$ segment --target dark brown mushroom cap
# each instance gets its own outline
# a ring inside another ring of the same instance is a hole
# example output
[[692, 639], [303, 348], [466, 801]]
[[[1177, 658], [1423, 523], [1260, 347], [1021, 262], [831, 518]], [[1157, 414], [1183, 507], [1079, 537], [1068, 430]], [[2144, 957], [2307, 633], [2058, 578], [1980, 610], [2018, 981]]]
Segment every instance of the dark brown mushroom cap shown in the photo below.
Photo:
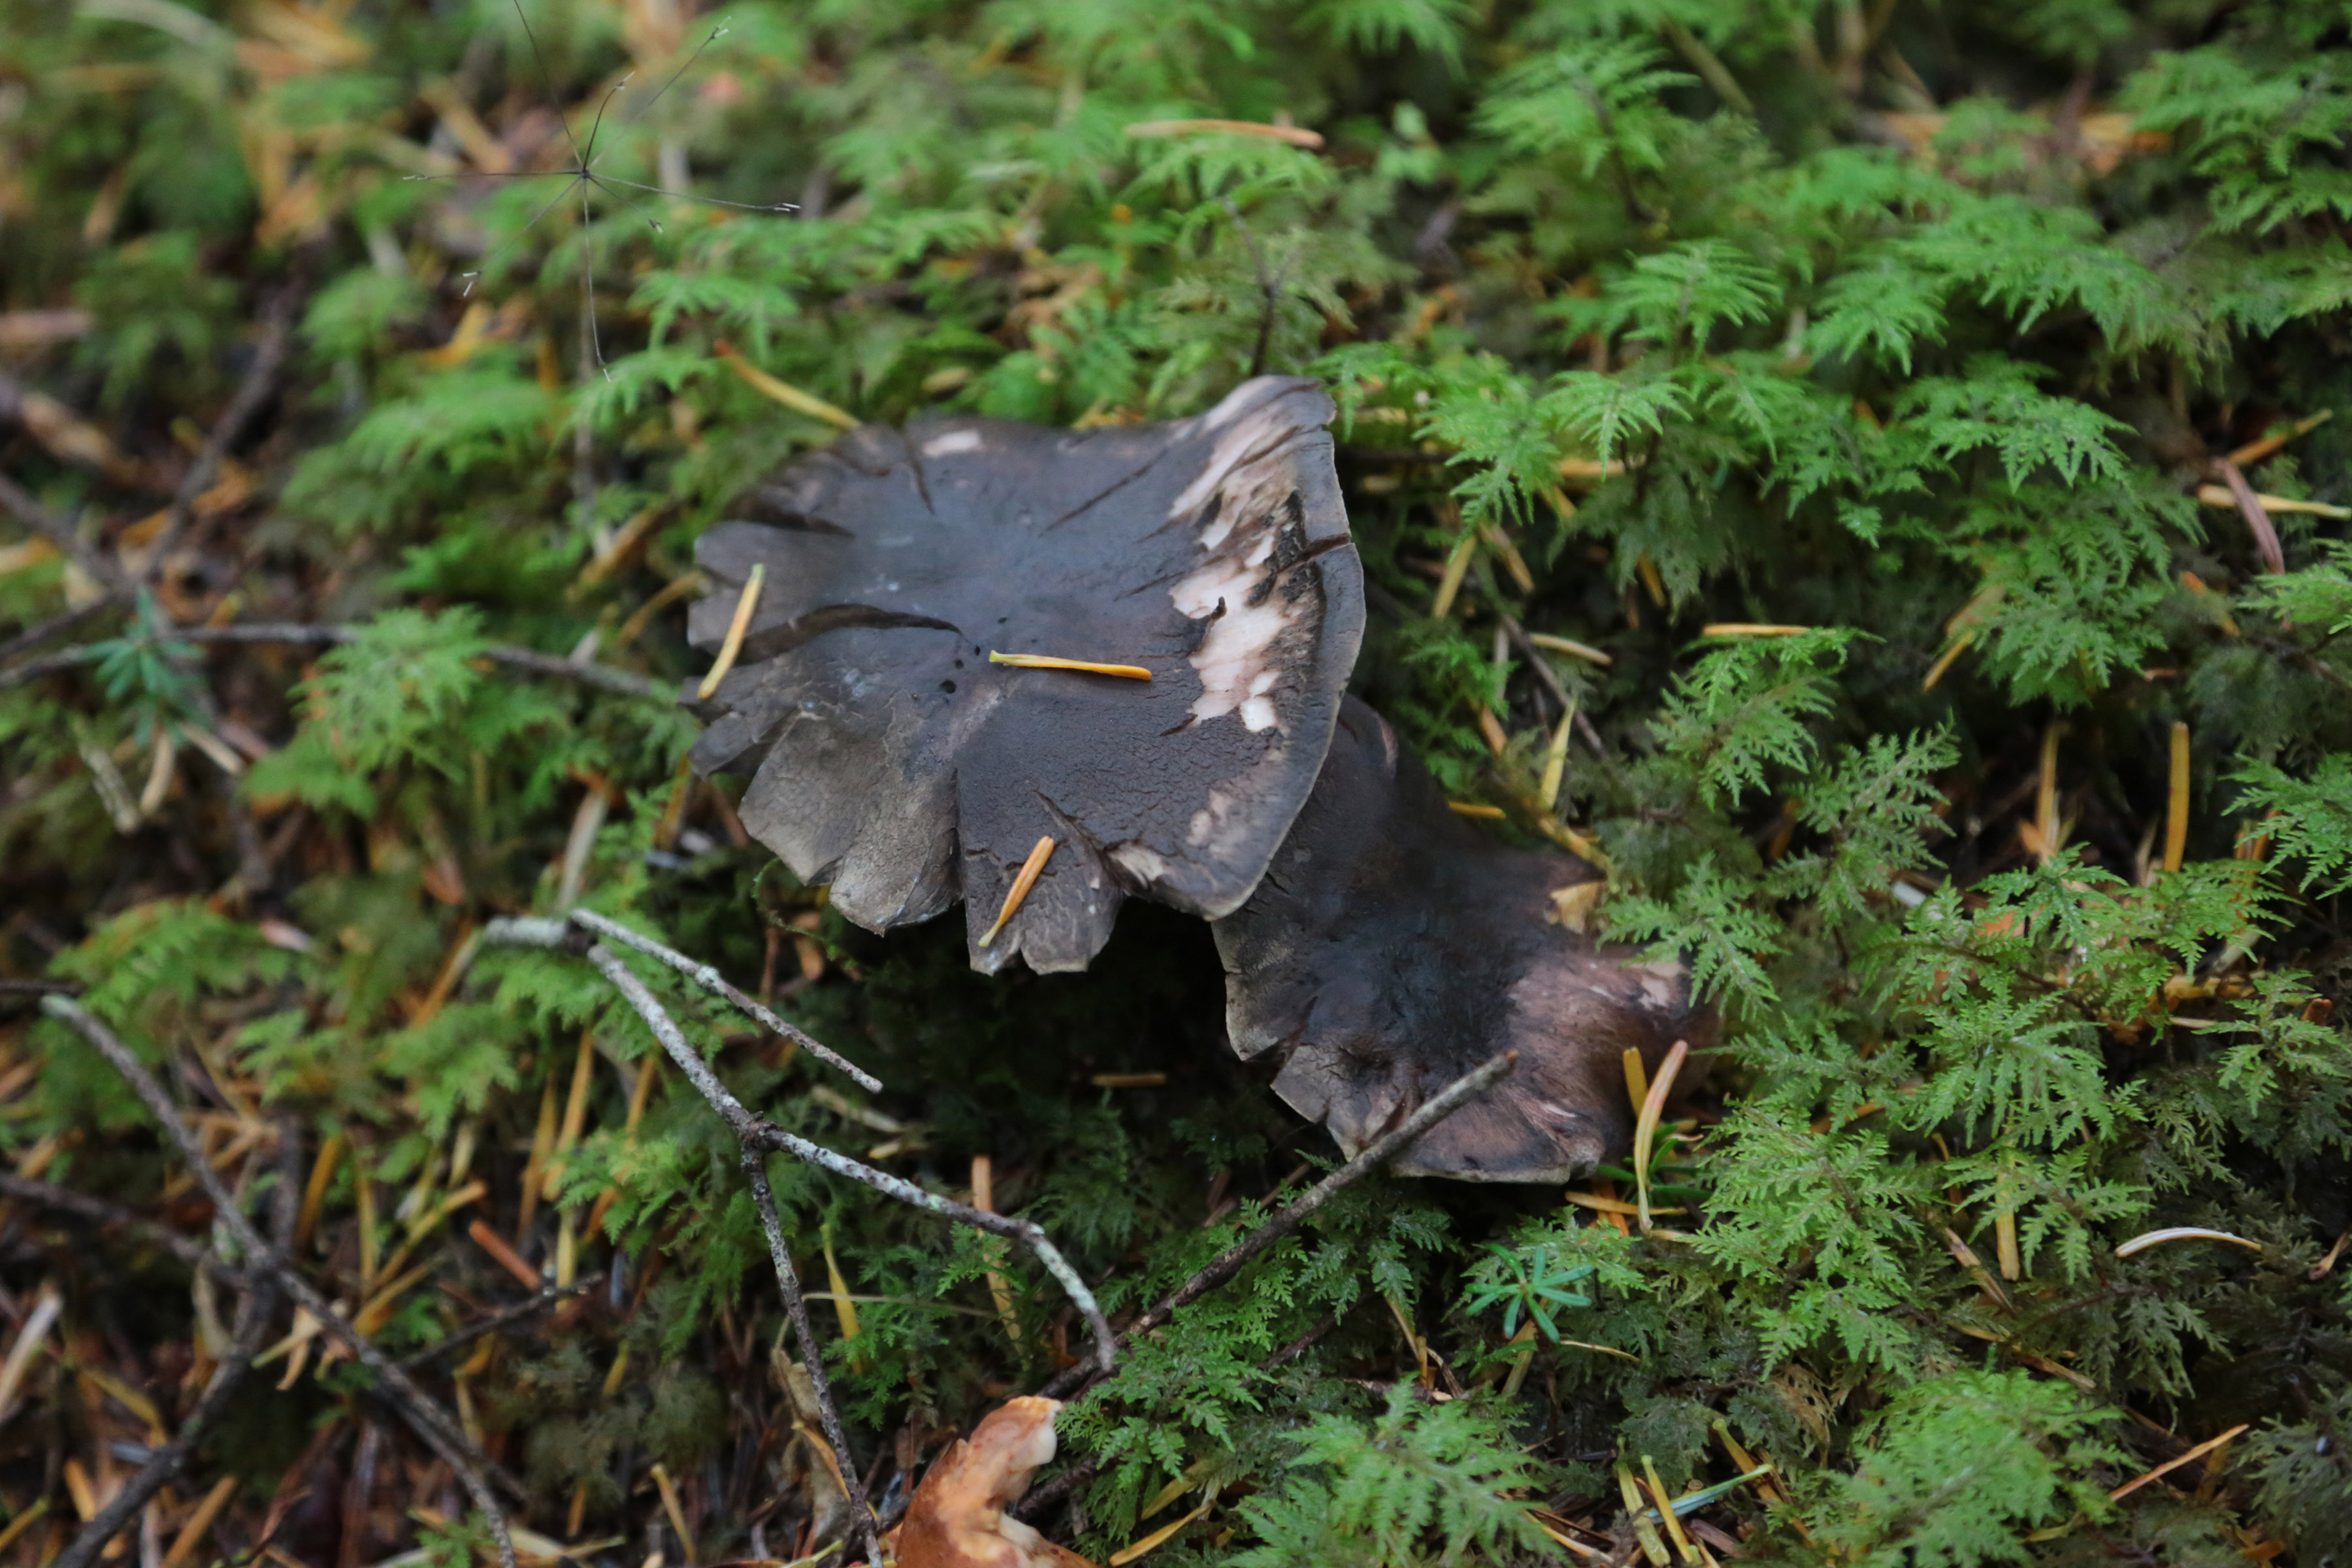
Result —
[[[1072, 432], [971, 417], [859, 429], [760, 487], [698, 544], [711, 590], [692, 610], [690, 639], [705, 650], [720, 644], [752, 566], [765, 564], [765, 584], [740, 662], [699, 710], [711, 723], [692, 754], [698, 770], [757, 770], [740, 808], [745, 826], [805, 879], [831, 883], [834, 905], [876, 931], [932, 917], [963, 897], [976, 968], [997, 970], [1019, 952], [1036, 971], [1082, 969], [1108, 937], [1118, 903], [1130, 893], [1215, 917], [1245, 900], [1315, 782], [1361, 636], [1363, 590], [1331, 458], [1329, 399], [1310, 381], [1257, 378], [1202, 416], [1160, 425]], [[978, 946], [1024, 859], [1043, 835], [1059, 845], [1014, 919], [987, 949]], [[990, 650], [1143, 666], [1150, 681], [991, 665]]]
[[1581, 1175], [1630, 1142], [1633, 1126], [1622, 1052], [1637, 1047], [1653, 1068], [1678, 1037], [1702, 1048], [1712, 1037], [1712, 1016], [1692, 1006], [1682, 965], [1644, 963], [1636, 951], [1601, 946], [1549, 921], [1554, 890], [1599, 878], [1596, 868], [1567, 854], [1511, 849], [1461, 821], [1377, 712], [1350, 699], [1313, 794], [1251, 900], [1213, 927], [1227, 973], [1228, 1031], [1242, 1057], [1284, 1051], [1275, 1089], [1300, 1113], [1324, 1121], [1350, 1157], [1453, 1080], [1507, 1049], [1521, 1053], [1516, 1070], [1491, 1093], [1443, 1121], [1398, 1159], [1400, 1173], [1481, 1181], [1560, 1181]]

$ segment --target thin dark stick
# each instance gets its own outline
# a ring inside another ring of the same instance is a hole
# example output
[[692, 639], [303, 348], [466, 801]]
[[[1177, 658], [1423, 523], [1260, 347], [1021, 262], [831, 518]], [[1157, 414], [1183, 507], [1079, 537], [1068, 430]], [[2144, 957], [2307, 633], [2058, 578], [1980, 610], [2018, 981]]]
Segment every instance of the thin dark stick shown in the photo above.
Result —
[[1574, 710], [1578, 732], [1597, 755], [1606, 759], [1610, 754], [1602, 738], [1580, 708], [1572, 702], [1543, 651], [1534, 645], [1522, 626], [1514, 617], [1498, 612], [1498, 619], [1508, 637], [1528, 661], [1532, 671], [1563, 712]]
[[620, 91], [624, 90], [635, 72], [632, 71], [613, 84], [600, 101], [592, 126], [591, 133], [582, 155], [583, 169], [593, 163], [596, 145], [605, 113], [611, 103]]
[[[535, 674], [565, 679], [620, 695], [666, 701], [674, 696], [671, 686], [640, 675], [599, 665], [576, 663], [560, 657], [507, 645], [493, 645], [483, 649], [483, 656], [500, 665]], [[357, 640], [358, 628], [338, 624], [250, 623], [223, 626], [174, 627], [169, 640], [201, 644], [285, 643], [315, 646], [340, 646]], [[96, 660], [101, 654], [96, 645], [85, 645], [0, 670], [0, 689]]]
[[0, 508], [25, 526], [43, 535], [100, 584], [118, 592], [128, 587], [131, 580], [112, 560], [84, 540], [70, 523], [50, 511], [5, 475], [0, 475]]
[[1223, 203], [1251, 258], [1262, 297], [1262, 310], [1249, 374], [1252, 378], [1264, 374], [1280, 292], [1286, 281], [1287, 265], [1280, 275], [1270, 275], [1262, 251], [1244, 219], [1236, 204], [1228, 196]]
[[2238, 464], [2226, 458], [2216, 459], [2210, 469], [2226, 485], [2250, 529], [2265, 573], [2280, 574], [2285, 571], [2282, 544], [2262, 500], [2252, 489]]
[[[1119, 1338], [1128, 1343], [1166, 1323], [1177, 1310], [1235, 1276], [1245, 1264], [1291, 1232], [1341, 1192], [1402, 1151], [1429, 1129], [1485, 1093], [1514, 1069], [1518, 1053], [1507, 1051], [1456, 1080], [1260, 1227], [1213, 1259], [1171, 1295], [1139, 1317]], [[1082, 1365], [1064, 1371], [1043, 1391], [1047, 1398], [1063, 1398], [1093, 1382], [1098, 1373]]]
[[572, 910], [567, 919], [605, 939], [656, 959], [712, 994], [718, 995], [764, 1026], [852, 1079], [869, 1092], [881, 1093], [886, 1086], [880, 1080], [824, 1046], [727, 981], [718, 971], [600, 914], [583, 910]]
[[191, 520], [196, 500], [210, 488], [229, 448], [273, 394], [290, 343], [293, 322], [303, 291], [299, 282], [289, 282], [278, 291], [262, 318], [262, 330], [254, 358], [236, 394], [215, 425], [194, 463], [173, 493], [163, 525], [148, 551], [136, 580], [142, 584], [152, 581]]
[[[156, 1493], [184, 1472], [197, 1443], [205, 1436], [247, 1375], [266, 1338], [281, 1295], [278, 1279], [267, 1270], [257, 1272], [240, 1297], [232, 1344], [174, 1437], [151, 1456], [59, 1555], [50, 1568], [88, 1568], [110, 1540], [135, 1519]], [[299, 1170], [299, 1142], [289, 1128], [281, 1128], [280, 1176], [272, 1226], [280, 1247], [289, 1246], [296, 1220]]]
[[599, 1270], [578, 1279], [571, 1287], [546, 1287], [526, 1300], [509, 1306], [434, 1344], [403, 1358], [399, 1364], [404, 1371], [416, 1371], [478, 1341], [482, 1337], [503, 1330], [564, 1301], [583, 1295], [605, 1282], [605, 1272]]
[[790, 213], [801, 210], [797, 203], [755, 204], [737, 202], [689, 192], [681, 192], [599, 174], [592, 182], [603, 187], [618, 186], [665, 195], [675, 199], [742, 211], [772, 213]]
[[[519, 0], [514, 0], [513, 8], [524, 32], [550, 99], [555, 96], [551, 74], [548, 69], [534, 32]], [[558, 119], [573, 151], [576, 161], [584, 163], [585, 160], [579, 143], [572, 135], [568, 121], [559, 114]]]
[[518, 1568], [504, 1513], [486, 1478], [487, 1462], [456, 1423], [387, 1356], [356, 1331], [346, 1317], [279, 1255], [265, 1245], [161, 1086], [116, 1036], [90, 1013], [68, 998], [53, 995], [43, 998], [43, 1010], [70, 1026], [125, 1079], [172, 1139], [215, 1205], [215, 1224], [225, 1227], [242, 1255], [270, 1273], [376, 1380], [417, 1434], [456, 1471], [493, 1532], [502, 1568]]
[[730, 30], [727, 18], [723, 17], [642, 109], [635, 110], [628, 119], [633, 122], [643, 120], [670, 89], [698, 59], [709, 47]]
[[[581, 274], [583, 296], [583, 349], [593, 353], [593, 363], [609, 383], [611, 374], [601, 348], [601, 337], [597, 327], [593, 277], [593, 216], [588, 198], [588, 186], [593, 181], [583, 172], [581, 189], [583, 260]], [[577, 437], [585, 469], [585, 484], [583, 492], [583, 528], [593, 525], [593, 465], [585, 464], [586, 457], [593, 454], [593, 437], [583, 411]], [[584, 384], [590, 381], [587, 363], [583, 359], [580, 378]]]
[[828, 1443], [833, 1449], [843, 1479], [850, 1489], [854, 1521], [870, 1563], [879, 1563], [877, 1528], [868, 1500], [866, 1483], [856, 1466], [832, 1394], [820, 1346], [814, 1335], [783, 1231], [761, 1153], [746, 1147], [741, 1152], [742, 1165], [761, 1219], [773, 1267]]
[[251, 1274], [230, 1264], [201, 1244], [145, 1219], [129, 1208], [78, 1191], [7, 1172], [0, 1172], [0, 1194], [74, 1215], [102, 1227], [120, 1227], [144, 1242], [159, 1247], [190, 1268], [199, 1269], [241, 1290], [251, 1285]]
[[122, 595], [110, 594], [30, 627], [0, 645], [0, 661], [4, 661], [62, 636], [86, 622], [125, 603]]
[[588, 948], [586, 957], [629, 1002], [703, 1098], [718, 1110], [746, 1146], [784, 1152], [906, 1203], [970, 1226], [1016, 1240], [1032, 1250], [1087, 1320], [1095, 1341], [1099, 1371], [1107, 1373], [1115, 1364], [1115, 1339], [1088, 1286], [1036, 1225], [1021, 1218], [992, 1214], [956, 1203], [789, 1132], [748, 1110], [723, 1085], [646, 986], [612, 951], [598, 943]]

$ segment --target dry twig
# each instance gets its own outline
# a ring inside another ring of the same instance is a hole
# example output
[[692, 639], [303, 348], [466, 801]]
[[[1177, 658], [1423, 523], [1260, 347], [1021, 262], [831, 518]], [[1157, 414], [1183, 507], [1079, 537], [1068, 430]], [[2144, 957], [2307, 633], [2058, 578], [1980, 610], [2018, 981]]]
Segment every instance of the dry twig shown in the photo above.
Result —
[[452, 1468], [484, 1516], [497, 1542], [501, 1568], [517, 1568], [515, 1552], [503, 1511], [488, 1481], [488, 1463], [456, 1423], [391, 1360], [357, 1331], [343, 1314], [292, 1267], [285, 1255], [266, 1247], [160, 1084], [106, 1026], [73, 1000], [55, 994], [43, 998], [44, 1010], [74, 1028], [127, 1082], [173, 1140], [215, 1206], [216, 1225], [226, 1229], [240, 1254], [273, 1276], [314, 1319], [377, 1379], [383, 1392], [430, 1448]]
[[[658, 999], [611, 949], [597, 941], [583, 954], [630, 1005], [695, 1089], [730, 1127], [741, 1150], [743, 1167], [767, 1239], [780, 1289], [812, 1385], [823, 1426], [843, 1477], [850, 1482], [854, 1526], [870, 1554], [876, 1551], [876, 1522], [835, 1407], [763, 1163], [767, 1154], [780, 1152], [864, 1184], [898, 1201], [977, 1229], [1010, 1237], [1029, 1247], [1070, 1296], [1092, 1328], [1101, 1371], [1114, 1365], [1115, 1338], [1085, 1281], [1034, 1223], [962, 1205], [786, 1131], [744, 1108], [691, 1045]], [[793, 1039], [806, 1039], [706, 967], [604, 917], [574, 910], [564, 920], [505, 918], [483, 929], [487, 942], [558, 948], [572, 946], [578, 935], [604, 935], [656, 959]], [[880, 1084], [812, 1042], [806, 1042], [828, 1061], [877, 1089]]]
[[101, 552], [85, 541], [67, 520], [58, 517], [9, 479], [0, 475], [0, 509], [26, 527], [47, 538], [95, 581], [108, 588], [120, 591], [129, 586], [126, 575]]
[[[533, 674], [561, 678], [621, 695], [667, 702], [676, 695], [667, 684], [625, 670], [571, 661], [560, 657], [507, 645], [491, 645], [481, 653], [495, 663]], [[341, 624], [254, 623], [222, 626], [173, 627], [171, 640], [199, 644], [281, 643], [313, 646], [341, 646], [357, 640], [357, 628]], [[0, 689], [96, 661], [101, 645], [82, 645], [0, 671]]]
[[[110, 1541], [137, 1517], [154, 1495], [182, 1473], [193, 1453], [234, 1395], [263, 1344], [282, 1295], [278, 1276], [267, 1268], [255, 1271], [239, 1299], [231, 1347], [173, 1440], [159, 1447], [89, 1521], [50, 1568], [89, 1568]], [[275, 1244], [281, 1252], [290, 1247], [296, 1216], [300, 1153], [299, 1137], [291, 1126], [281, 1122], [279, 1132], [280, 1181], [277, 1189], [273, 1224]]]
[[223, 1283], [243, 1289], [250, 1283], [250, 1276], [197, 1242], [149, 1221], [124, 1206], [65, 1187], [8, 1172], [0, 1172], [0, 1194], [72, 1215], [100, 1226], [122, 1228], [142, 1242], [161, 1247], [192, 1268], [200, 1268]]
[[283, 286], [264, 313], [257, 352], [240, 385], [212, 430], [195, 461], [175, 490], [163, 522], [136, 575], [141, 584], [152, 581], [191, 520], [197, 499], [210, 488], [228, 449], [272, 395], [289, 345], [294, 319], [305, 290], [298, 280]]
[[[1485, 1093], [1514, 1069], [1518, 1053], [1508, 1051], [1460, 1078], [1263, 1226], [1212, 1260], [1168, 1297], [1138, 1318], [1119, 1338], [1126, 1343], [1167, 1323], [1175, 1311], [1234, 1277], [1249, 1261], [1297, 1228], [1339, 1193], [1398, 1154], [1428, 1130]], [[1047, 1398], [1066, 1398], [1105, 1373], [1081, 1364], [1061, 1373], [1044, 1391]]]

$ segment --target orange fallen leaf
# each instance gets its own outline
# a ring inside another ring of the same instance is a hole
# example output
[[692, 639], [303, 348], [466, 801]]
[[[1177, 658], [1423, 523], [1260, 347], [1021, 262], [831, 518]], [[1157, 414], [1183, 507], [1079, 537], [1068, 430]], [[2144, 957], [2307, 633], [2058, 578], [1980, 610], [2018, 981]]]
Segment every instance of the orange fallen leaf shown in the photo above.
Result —
[[1059, 1403], [1034, 1396], [1015, 1397], [983, 1419], [969, 1438], [957, 1441], [937, 1460], [916, 1490], [904, 1521], [892, 1534], [897, 1568], [1096, 1568], [1090, 1561], [1045, 1540], [1036, 1530], [1006, 1515], [1004, 1510], [1024, 1493], [1034, 1470], [1053, 1458], [1057, 1445], [1052, 1421]]

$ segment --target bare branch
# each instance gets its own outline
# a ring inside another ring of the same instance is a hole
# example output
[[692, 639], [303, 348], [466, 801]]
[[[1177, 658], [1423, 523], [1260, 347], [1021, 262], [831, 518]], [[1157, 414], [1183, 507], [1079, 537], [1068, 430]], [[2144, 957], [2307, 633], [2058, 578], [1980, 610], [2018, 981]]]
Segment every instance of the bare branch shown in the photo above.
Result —
[[294, 320], [304, 291], [299, 282], [289, 282], [279, 290], [264, 313], [255, 355], [241, 384], [210, 433], [196, 459], [174, 492], [163, 527], [148, 550], [136, 579], [142, 584], [152, 582], [189, 523], [197, 500], [210, 488], [229, 448], [275, 392], [278, 374], [285, 362]]
[[[1292, 1232], [1341, 1192], [1402, 1152], [1432, 1127], [1481, 1096], [1514, 1070], [1518, 1053], [1507, 1051], [1456, 1080], [1259, 1228], [1213, 1259], [1171, 1295], [1139, 1317], [1119, 1338], [1127, 1343], [1165, 1324], [1178, 1310], [1233, 1278], [1247, 1262]], [[1045, 1390], [1045, 1397], [1065, 1398], [1101, 1375], [1081, 1365], [1066, 1370]]]
[[[483, 656], [500, 665], [539, 675], [561, 678], [621, 695], [667, 702], [676, 695], [669, 685], [629, 671], [574, 661], [508, 644], [484, 647]], [[200, 644], [282, 643], [314, 646], [343, 646], [358, 639], [358, 628], [343, 624], [250, 623], [232, 626], [176, 627], [169, 634], [172, 640]], [[0, 689], [90, 662], [100, 657], [97, 645], [84, 645], [0, 671]]]
[[142, 1241], [159, 1247], [190, 1268], [201, 1269], [225, 1283], [241, 1289], [250, 1285], [251, 1276], [194, 1240], [143, 1218], [129, 1208], [67, 1187], [0, 1171], [0, 1194], [69, 1214], [103, 1227], [121, 1227]]
[[884, 1083], [784, 1020], [724, 978], [715, 969], [698, 963], [606, 917], [577, 908], [568, 912], [570, 921], [659, 961], [709, 992], [722, 998], [756, 1021], [852, 1079], [869, 1092], [883, 1092]]
[[782, 1152], [908, 1204], [964, 1225], [1018, 1241], [1034, 1252], [1090, 1323], [1100, 1370], [1107, 1373], [1115, 1363], [1115, 1340], [1090, 1289], [1035, 1224], [959, 1204], [787, 1131], [749, 1111], [720, 1081], [642, 982], [608, 949], [599, 944], [589, 947], [586, 956], [636, 1010], [679, 1068], [748, 1147]]
[[824, 1365], [822, 1352], [812, 1328], [766, 1171], [764, 1154], [747, 1147], [741, 1152], [742, 1165], [755, 1202], [786, 1310], [819, 1412], [820, 1420], [845, 1481], [851, 1489], [853, 1518], [869, 1563], [879, 1563], [878, 1528], [870, 1505], [863, 1475], [855, 1466]]
[[265, 1245], [161, 1086], [113, 1033], [77, 1002], [54, 994], [43, 998], [43, 1010], [70, 1026], [124, 1079], [173, 1140], [215, 1205], [216, 1224], [226, 1228], [240, 1253], [257, 1268], [268, 1270], [355, 1359], [367, 1368], [419, 1436], [457, 1474], [489, 1526], [498, 1546], [501, 1568], [518, 1568], [504, 1513], [487, 1479], [488, 1463], [452, 1419], [281, 1256]]
[[62, 636], [103, 613], [120, 606], [125, 602], [121, 595], [108, 595], [29, 627], [0, 645], [0, 660], [9, 659]]
[[2246, 479], [2239, 464], [2228, 458], [2214, 460], [2210, 470], [2224, 482], [2246, 521], [2265, 574], [2284, 574], [2285, 567], [2281, 542], [2265, 506]]
[[56, 516], [7, 477], [0, 474], [0, 511], [5, 511], [25, 526], [43, 535], [97, 582], [110, 589], [121, 592], [129, 586], [129, 578], [112, 560], [85, 540], [67, 520]]
[[569, 1287], [545, 1287], [523, 1301], [507, 1307], [436, 1343], [404, 1357], [399, 1363], [404, 1371], [416, 1371], [472, 1343], [486, 1335], [505, 1330], [550, 1308], [583, 1295], [605, 1283], [607, 1276], [603, 1269], [583, 1276]]
[[[149, 1457], [58, 1558], [52, 1568], [87, 1568], [110, 1540], [136, 1518], [151, 1499], [184, 1471], [197, 1442], [206, 1435], [246, 1376], [265, 1340], [281, 1297], [278, 1278], [267, 1269], [256, 1272], [239, 1300], [232, 1346], [173, 1438]], [[281, 1179], [277, 1189], [273, 1228], [279, 1249], [290, 1247], [297, 1215], [300, 1157], [299, 1141], [290, 1127], [280, 1126]]]

